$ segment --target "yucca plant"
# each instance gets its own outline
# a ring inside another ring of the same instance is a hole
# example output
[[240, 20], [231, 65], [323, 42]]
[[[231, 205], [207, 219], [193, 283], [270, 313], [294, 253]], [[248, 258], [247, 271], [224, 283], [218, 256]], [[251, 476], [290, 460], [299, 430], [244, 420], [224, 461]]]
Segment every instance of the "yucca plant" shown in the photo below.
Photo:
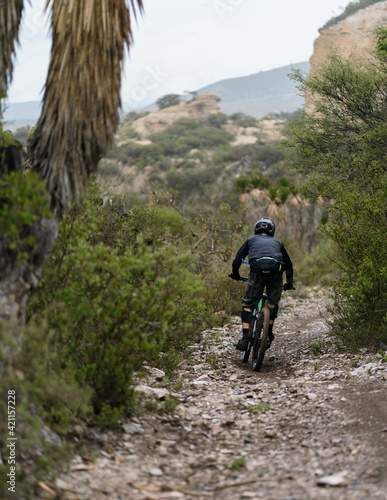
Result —
[[[30, 143], [33, 167], [47, 184], [48, 191], [51, 197], [52, 208], [56, 212], [70, 207], [74, 198], [84, 192], [89, 175], [96, 171], [99, 160], [105, 153], [119, 122], [121, 77], [125, 46], [129, 46], [132, 39], [131, 22], [129, 10], [125, 0], [52, 0], [52, 24], [53, 42], [50, 62], [43, 101], [42, 113]], [[136, 12], [134, 0], [131, 0], [132, 12]], [[142, 9], [142, 0], [135, 0], [139, 8]]]

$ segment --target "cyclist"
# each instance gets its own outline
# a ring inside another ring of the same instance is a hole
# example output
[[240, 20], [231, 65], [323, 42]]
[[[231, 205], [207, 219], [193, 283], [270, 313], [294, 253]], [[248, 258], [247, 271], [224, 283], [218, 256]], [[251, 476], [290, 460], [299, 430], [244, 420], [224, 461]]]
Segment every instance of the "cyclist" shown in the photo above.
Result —
[[[273, 325], [278, 313], [278, 306], [283, 290], [289, 290], [293, 288], [293, 267], [292, 262], [284, 246], [280, 240], [274, 237], [275, 229], [275, 223], [268, 217], [264, 217], [255, 222], [255, 235], [248, 238], [243, 244], [238, 251], [232, 265], [232, 273], [228, 276], [235, 280], [241, 280], [239, 269], [244, 259], [249, 256], [250, 269], [245, 292], [242, 302], [242, 311], [241, 315], [243, 336], [235, 347], [239, 350], [244, 351], [248, 348], [248, 338], [249, 328], [252, 317], [252, 311], [263, 292], [265, 285], [268, 298], [268, 305], [270, 309], [270, 321], [268, 342], [267, 349], [274, 339]], [[283, 284], [282, 272], [286, 271], [286, 283]]]

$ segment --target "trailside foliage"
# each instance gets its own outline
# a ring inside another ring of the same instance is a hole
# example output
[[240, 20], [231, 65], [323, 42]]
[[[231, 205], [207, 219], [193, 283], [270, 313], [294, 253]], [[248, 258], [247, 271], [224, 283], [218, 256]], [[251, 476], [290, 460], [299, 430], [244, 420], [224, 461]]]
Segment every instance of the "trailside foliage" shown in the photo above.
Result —
[[41, 285], [31, 298], [29, 305], [29, 317], [47, 315], [49, 328], [54, 332], [51, 345], [63, 367], [70, 365], [80, 386], [90, 386], [94, 392], [93, 403], [100, 425], [112, 424], [122, 415], [133, 409], [134, 400], [131, 380], [134, 370], [139, 368], [145, 359], [149, 362], [156, 359], [161, 350], [180, 349], [198, 332], [197, 320], [201, 317], [199, 310], [202, 306], [200, 278], [193, 273], [194, 259], [190, 253], [176, 254], [174, 247], [161, 244], [161, 233], [150, 230], [149, 223], [151, 216], [148, 208], [140, 208], [122, 216], [113, 206], [100, 207], [98, 199], [75, 206], [62, 220], [58, 242], [48, 264]]
[[299, 122], [289, 127], [287, 145], [293, 148], [293, 165], [306, 178], [304, 185], [311, 199], [322, 197], [330, 203], [330, 220], [320, 229], [336, 243], [339, 251], [339, 263], [344, 274], [334, 285], [332, 332], [343, 340], [357, 346], [364, 345], [378, 347], [387, 342], [387, 255], [386, 247], [387, 181], [387, 67], [382, 43], [386, 38], [386, 30], [378, 30], [378, 61], [365, 63], [353, 58], [346, 62], [334, 51], [318, 72], [307, 78], [296, 71], [293, 76], [299, 83], [299, 89], [306, 93], [310, 110], [306, 112]]

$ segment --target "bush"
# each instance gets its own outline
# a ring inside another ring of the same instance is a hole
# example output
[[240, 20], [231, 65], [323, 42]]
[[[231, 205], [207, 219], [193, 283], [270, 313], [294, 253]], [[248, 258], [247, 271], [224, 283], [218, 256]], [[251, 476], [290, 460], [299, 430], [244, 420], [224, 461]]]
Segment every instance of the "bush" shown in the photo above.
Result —
[[2, 239], [6, 244], [7, 250], [12, 255], [14, 262], [20, 262], [26, 260], [35, 244], [35, 238], [29, 234], [28, 229], [44, 217], [51, 217], [45, 186], [36, 173], [26, 173], [22, 171], [0, 174], [0, 232]]
[[227, 115], [226, 115], [222, 113], [213, 113], [215, 114], [210, 114], [206, 121], [207, 124], [214, 127], [219, 128], [220, 128], [226, 123], [228, 119]]
[[206, 188], [217, 179], [217, 172], [215, 169], [207, 168], [202, 169], [194, 168], [186, 168], [183, 170], [170, 170], [166, 176], [168, 188], [174, 189], [179, 192], [179, 198], [192, 199], [193, 196], [198, 197], [202, 196], [205, 192]]
[[339, 268], [337, 264], [338, 258], [337, 249], [333, 241], [325, 239], [310, 249], [300, 248], [296, 248], [292, 251], [293, 244], [288, 250], [294, 257], [295, 276], [297, 281], [301, 283], [305, 286], [323, 286], [328, 285], [338, 278], [339, 274]]
[[334, 286], [331, 331], [343, 340], [357, 347], [361, 345], [377, 348], [387, 343], [387, 255], [385, 243], [385, 215], [387, 211], [387, 173], [386, 169], [387, 149], [386, 101], [387, 79], [383, 41], [387, 36], [387, 29], [377, 31], [377, 59], [371, 63], [355, 59], [343, 60], [337, 52], [333, 51], [324, 65], [308, 78], [296, 71], [294, 77], [299, 83], [299, 88], [304, 90], [314, 102], [314, 110], [304, 113], [301, 120], [292, 124], [288, 132], [290, 139], [286, 144], [293, 148], [293, 163], [304, 178], [303, 186], [312, 201], [320, 197], [330, 201], [328, 222], [320, 230], [336, 243], [338, 250], [338, 262], [343, 273]]
[[235, 113], [229, 117], [231, 118], [230, 119], [234, 121], [235, 123], [241, 127], [247, 128], [248, 127], [253, 127], [257, 125], [258, 124], [258, 120], [254, 117], [238, 112], [240, 113]]
[[[135, 210], [123, 217], [114, 207], [101, 208], [92, 202], [75, 207], [69, 215], [63, 217], [58, 242], [47, 266], [44, 279], [38, 291], [32, 296], [29, 306], [29, 316], [47, 314], [49, 326], [55, 333], [50, 346], [64, 367], [71, 369], [78, 383], [93, 389], [93, 406], [100, 423], [113, 425], [119, 416], [131, 411], [135, 404], [131, 380], [133, 372], [145, 360], [155, 359], [161, 350], [168, 350], [169, 346], [183, 345], [193, 335], [197, 335], [196, 321], [200, 321], [200, 279], [192, 272], [193, 260], [191, 254], [176, 255], [175, 248], [161, 245], [161, 231], [155, 234], [146, 222], [151, 216], [148, 209]], [[188, 318], [182, 311], [189, 311]]]
[[168, 94], [159, 98], [156, 102], [157, 106], [158, 106], [159, 110], [169, 107], [178, 105], [181, 101], [181, 99], [180, 95], [176, 94]]
[[236, 186], [239, 191], [243, 193], [247, 192], [247, 191], [250, 186], [250, 179], [249, 179], [245, 177], [239, 177], [236, 181]]
[[233, 138], [233, 135], [226, 131], [218, 127], [210, 125], [200, 126], [199, 123], [191, 119], [181, 119], [162, 132], [150, 135], [150, 140], [162, 148], [165, 156], [180, 156], [185, 154], [192, 149], [197, 149], [214, 148], [220, 145], [229, 143]]
[[129, 165], [138, 163], [144, 166], [157, 161], [163, 156], [163, 148], [156, 144], [144, 145], [129, 141], [119, 146], [114, 146], [108, 153], [107, 157], [111, 159], [115, 159]]

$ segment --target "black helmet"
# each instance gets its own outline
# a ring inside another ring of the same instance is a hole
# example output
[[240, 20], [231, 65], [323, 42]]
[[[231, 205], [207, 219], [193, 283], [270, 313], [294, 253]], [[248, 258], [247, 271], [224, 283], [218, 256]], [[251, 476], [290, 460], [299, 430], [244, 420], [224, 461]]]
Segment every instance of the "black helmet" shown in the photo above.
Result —
[[255, 233], [256, 235], [260, 233], [260, 232], [264, 232], [270, 236], [274, 236], [275, 230], [275, 223], [268, 217], [263, 217], [256, 222], [255, 227]]

